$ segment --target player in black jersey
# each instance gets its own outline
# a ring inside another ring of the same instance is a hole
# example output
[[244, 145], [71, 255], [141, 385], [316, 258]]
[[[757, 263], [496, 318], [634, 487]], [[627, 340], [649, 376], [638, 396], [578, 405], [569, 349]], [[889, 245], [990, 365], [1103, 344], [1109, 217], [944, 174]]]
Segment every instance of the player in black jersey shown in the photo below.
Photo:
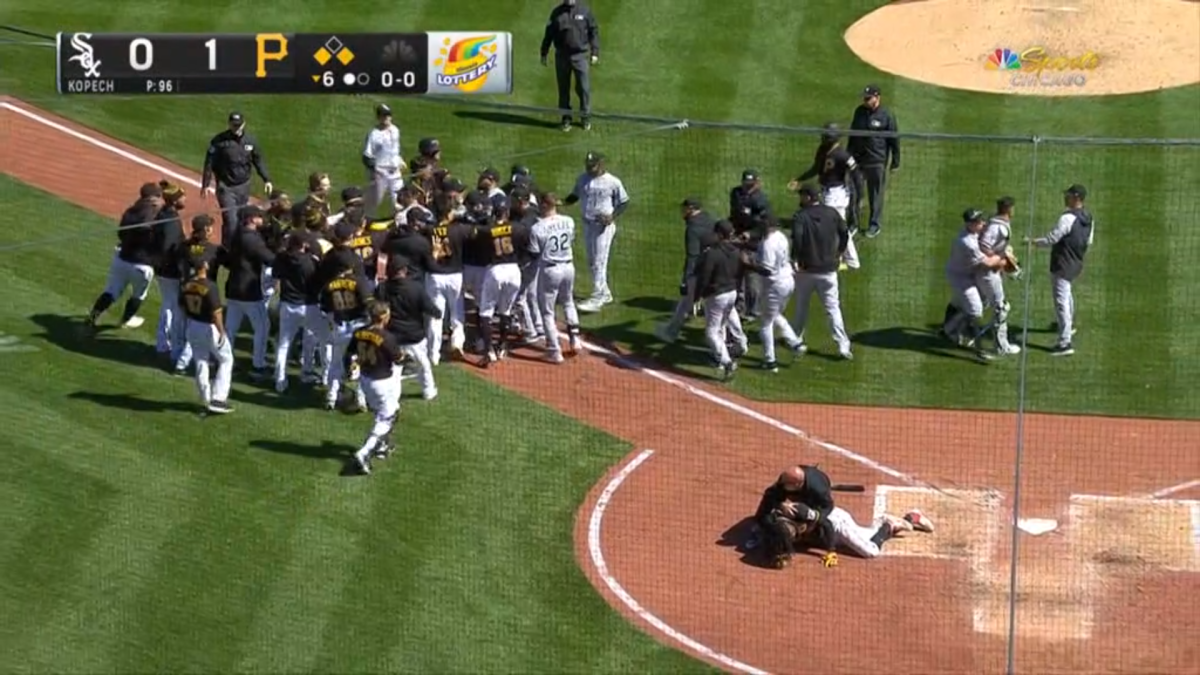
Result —
[[132, 295], [126, 301], [120, 324], [124, 328], [138, 328], [145, 322], [137, 313], [148, 292], [154, 274], [153, 267], [156, 255], [153, 224], [164, 204], [162, 189], [157, 183], [146, 183], [141, 187], [139, 199], [123, 213], [117, 231], [119, 247], [111, 262], [105, 289], [96, 299], [87, 319], [87, 326], [94, 329], [99, 318], [129, 287]]
[[[225, 329], [220, 295], [215, 282], [208, 278], [210, 263], [202, 259], [197, 262], [192, 274], [181, 286], [179, 300], [187, 319], [186, 333], [189, 350], [195, 357], [195, 379], [203, 404], [209, 412], [216, 414], [230, 413], [233, 409], [228, 405], [233, 363], [231, 341]], [[209, 365], [210, 359], [217, 363], [215, 377], [210, 380]]]
[[372, 454], [385, 458], [391, 451], [390, 436], [399, 411], [400, 389], [401, 383], [394, 366], [402, 354], [393, 337], [387, 330], [390, 314], [388, 304], [372, 300], [366, 307], [367, 322], [353, 331], [344, 360], [346, 368], [355, 367], [359, 370], [359, 389], [365, 393], [367, 406], [374, 414], [372, 427], [364, 443], [355, 453], [354, 460], [359, 471], [364, 474], [370, 474], [370, 459]]
[[826, 124], [812, 164], [808, 170], [787, 185], [790, 191], [797, 191], [801, 184], [813, 177], [817, 177], [821, 190], [821, 203], [837, 211], [850, 228], [852, 238], [848, 243], [839, 270], [858, 269], [860, 264], [853, 237], [856, 232], [856, 218], [855, 209], [859, 187], [856, 183], [858, 174], [856, 161], [850, 153], [842, 147], [840, 130], [837, 124], [831, 122]]
[[300, 358], [302, 381], [314, 384], [318, 379], [313, 375], [317, 344], [315, 328], [319, 317], [318, 294], [315, 285], [317, 262], [308, 251], [306, 240], [297, 233], [291, 233], [285, 239], [284, 250], [276, 258], [272, 271], [279, 284], [279, 328], [277, 336], [274, 369], [274, 379], [276, 391], [282, 394], [288, 388], [288, 381], [286, 371], [290, 350], [297, 333], [301, 334]]
[[431, 363], [437, 365], [441, 359], [444, 322], [449, 321], [451, 350], [461, 359], [464, 355], [465, 342], [463, 288], [464, 253], [470, 240], [471, 228], [450, 216], [425, 231], [430, 240], [431, 250], [430, 272], [425, 279], [425, 287], [439, 311], [439, 318], [429, 321], [428, 344]]
[[[508, 222], [509, 209], [508, 198], [501, 194], [490, 199], [496, 207], [492, 222], [474, 227], [473, 237], [486, 264], [479, 296], [479, 326], [483, 346], [480, 364], [483, 368], [506, 357], [508, 350], [508, 341], [512, 334], [512, 311], [521, 288], [522, 279], [519, 264], [523, 251], [529, 246], [529, 229], [520, 223]], [[497, 317], [500, 342], [499, 349], [494, 351], [491, 324], [493, 316]]]
[[[326, 410], [336, 409], [344, 379], [354, 380], [354, 372], [344, 369], [344, 360], [353, 332], [362, 326], [366, 317], [366, 306], [370, 296], [367, 290], [367, 284], [360, 271], [347, 264], [332, 277], [322, 282], [319, 294], [319, 306], [327, 321], [327, 334], [323, 340], [326, 359], [326, 366], [321, 382], [328, 387], [326, 395]], [[366, 404], [361, 388], [355, 392], [359, 410], [365, 409]]]

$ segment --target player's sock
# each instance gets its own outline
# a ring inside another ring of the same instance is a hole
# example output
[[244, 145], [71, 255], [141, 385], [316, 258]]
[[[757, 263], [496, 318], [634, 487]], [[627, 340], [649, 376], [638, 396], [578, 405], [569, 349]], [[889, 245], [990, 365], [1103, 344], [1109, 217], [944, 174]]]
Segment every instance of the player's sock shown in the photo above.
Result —
[[122, 325], [136, 315], [142, 304], [142, 300], [135, 298], [130, 298], [125, 305], [121, 320]]
[[883, 522], [871, 538], [871, 542], [880, 547], [893, 536], [893, 532], [889, 523]]
[[491, 355], [493, 347], [493, 338], [490, 315], [486, 317], [481, 315], [478, 322], [483, 347], [483, 351], [485, 358]]
[[508, 315], [501, 314], [498, 318], [498, 328], [501, 350], [507, 352], [509, 347], [509, 337], [511, 333], [512, 323], [512, 318]]
[[957, 309], [952, 303], [948, 303], [946, 307], [944, 316], [943, 327], [949, 325], [951, 320], [957, 313]]
[[115, 299], [113, 296], [106, 292], [104, 292], [97, 298], [89, 315], [89, 318], [94, 321], [114, 303]]

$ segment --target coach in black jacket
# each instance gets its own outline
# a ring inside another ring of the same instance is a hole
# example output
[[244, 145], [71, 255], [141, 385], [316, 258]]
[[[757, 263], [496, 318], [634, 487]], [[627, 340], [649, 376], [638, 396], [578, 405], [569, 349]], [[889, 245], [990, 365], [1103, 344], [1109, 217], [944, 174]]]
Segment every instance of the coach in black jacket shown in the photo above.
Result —
[[440, 317], [440, 312], [422, 284], [411, 278], [412, 264], [408, 259], [396, 256], [388, 259], [388, 280], [376, 289], [376, 298], [387, 303], [391, 311], [391, 319], [387, 327], [406, 356], [416, 362], [424, 400], [435, 399], [438, 393], [434, 379], [426, 336], [429, 320]]
[[273, 266], [275, 254], [268, 246], [259, 230], [263, 223], [264, 213], [258, 206], [247, 206], [242, 209], [241, 225], [229, 247], [227, 265], [229, 273], [225, 286], [225, 296], [227, 300], [226, 330], [228, 335], [235, 339], [243, 319], [249, 319], [253, 332], [252, 370], [251, 376], [256, 379], [263, 379], [268, 376], [266, 354], [270, 325], [267, 302], [263, 286], [264, 269]]
[[830, 321], [830, 329], [842, 359], [853, 359], [850, 342], [845, 329], [840, 307], [838, 271], [839, 262], [849, 240], [849, 231], [845, 221], [836, 210], [820, 203], [819, 190], [810, 183], [799, 188], [801, 208], [793, 215], [792, 236], [792, 260], [797, 272], [795, 294], [796, 315], [793, 324], [801, 341], [796, 353], [803, 353], [807, 349], [804, 343], [804, 333], [812, 293], [817, 293]]

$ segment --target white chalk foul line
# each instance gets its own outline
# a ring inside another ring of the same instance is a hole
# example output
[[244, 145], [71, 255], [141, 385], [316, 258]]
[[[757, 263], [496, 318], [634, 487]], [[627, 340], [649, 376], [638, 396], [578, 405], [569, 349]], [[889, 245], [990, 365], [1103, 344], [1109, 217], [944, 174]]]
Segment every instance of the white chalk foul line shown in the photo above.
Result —
[[1153, 499], [1161, 499], [1177, 493], [1185, 491], [1195, 487], [1200, 487], [1200, 479], [1196, 479], [1158, 490], [1148, 495]]
[[654, 450], [647, 449], [642, 451], [631, 460], [611, 479], [602, 492], [591, 512], [588, 530], [588, 550], [595, 569], [608, 588], [637, 616], [663, 634], [694, 652], [734, 670], [751, 675], [767, 675], [766, 671], [758, 669], [712, 649], [677, 631], [640, 605], [621, 585], [610, 572], [603, 554], [601, 542], [601, 532], [604, 514], [613, 496], [627, 478], [654, 454]]

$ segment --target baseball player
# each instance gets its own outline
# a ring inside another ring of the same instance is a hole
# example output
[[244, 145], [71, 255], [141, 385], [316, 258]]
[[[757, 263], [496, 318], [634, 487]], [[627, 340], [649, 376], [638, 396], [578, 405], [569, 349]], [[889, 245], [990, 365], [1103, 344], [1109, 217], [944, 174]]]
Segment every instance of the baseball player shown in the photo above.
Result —
[[1000, 270], [981, 268], [977, 282], [984, 305], [993, 307], [992, 332], [995, 343], [995, 348], [998, 355], [1011, 355], [1020, 354], [1021, 348], [1009, 342], [1007, 321], [1010, 309], [1003, 283], [1005, 274], [1017, 269], [1010, 244], [1011, 238], [1011, 222], [1015, 201], [1013, 197], [1002, 197], [997, 202], [996, 214], [989, 219], [979, 238], [980, 250], [986, 255], [993, 255], [1006, 258], [1006, 266]]
[[[343, 367], [348, 346], [355, 330], [364, 325], [367, 302], [370, 298], [360, 259], [348, 246], [355, 235], [355, 226], [348, 222], [335, 225], [334, 234], [337, 243], [323, 259], [317, 273], [318, 304], [326, 320], [322, 337], [326, 368], [320, 382], [327, 387], [325, 406], [327, 410], [336, 409], [344, 379], [353, 380], [354, 372], [349, 372]], [[354, 393], [360, 410], [366, 407], [361, 388]]]
[[[521, 328], [525, 343], [532, 344], [545, 338], [544, 325], [538, 292], [537, 275], [539, 269], [537, 255], [527, 249], [520, 252], [522, 256], [520, 263], [522, 274], [522, 287], [517, 299], [517, 312], [520, 316]], [[539, 210], [527, 187], [521, 182], [515, 183], [509, 195], [511, 207], [510, 220], [521, 224], [530, 230], [540, 218]]]
[[[493, 168], [486, 168], [480, 174], [478, 178], [476, 187], [478, 191], [483, 193], [490, 199], [495, 199], [501, 196], [506, 196], [506, 192], [500, 187], [500, 176], [497, 170]], [[494, 211], [498, 209], [494, 203], [493, 208]]]
[[1050, 264], [1053, 297], [1059, 333], [1058, 340], [1051, 354], [1055, 356], [1069, 356], [1074, 354], [1073, 339], [1075, 332], [1073, 325], [1075, 310], [1072, 285], [1082, 272], [1085, 255], [1094, 242], [1094, 223], [1092, 215], [1083, 207], [1087, 192], [1083, 185], [1073, 184], [1064, 193], [1065, 210], [1054, 227], [1046, 236], [1028, 241], [1038, 247], [1051, 249]]
[[[693, 302], [703, 299], [706, 338], [717, 366], [719, 378], [724, 381], [730, 379], [738, 367], [736, 359], [747, 350], [747, 342], [736, 307], [737, 289], [745, 268], [740, 252], [729, 240], [734, 235], [731, 227], [716, 229], [711, 233], [704, 235], [701, 241], [702, 250], [696, 264]], [[732, 339], [736, 352], [731, 352], [727, 343], [727, 336]]]
[[429, 360], [436, 366], [441, 360], [444, 324], [448, 321], [450, 330], [450, 345], [453, 353], [460, 359], [464, 357], [465, 342], [463, 288], [464, 253], [471, 236], [471, 228], [458, 220], [451, 211], [445, 214], [436, 226], [426, 230], [431, 243], [432, 257], [430, 272], [425, 281], [425, 288], [438, 310], [438, 316], [429, 322], [428, 333]]
[[535, 257], [538, 305], [545, 334], [546, 358], [551, 364], [564, 362], [557, 326], [556, 309], [559, 304], [563, 306], [568, 336], [568, 354], [578, 354], [580, 343], [579, 315], [574, 300], [575, 267], [573, 261], [573, 247], [575, 235], [575, 223], [572, 218], [557, 212], [561, 200], [553, 193], [547, 193], [541, 196], [539, 207], [540, 217], [531, 228], [528, 249]]
[[388, 279], [376, 288], [376, 298], [388, 304], [390, 317], [386, 327], [400, 352], [416, 363], [424, 400], [434, 400], [438, 395], [427, 340], [428, 321], [441, 314], [422, 284], [411, 277], [414, 267], [409, 259], [399, 256], [389, 258], [387, 271]]
[[276, 391], [282, 393], [288, 389], [286, 370], [290, 349], [298, 332], [301, 336], [301, 349], [300, 356], [302, 377], [311, 384], [317, 345], [317, 336], [311, 327], [316, 323], [312, 314], [319, 314], [315, 284], [317, 269], [317, 260], [308, 249], [308, 244], [304, 237], [293, 234], [286, 238], [283, 252], [276, 257], [273, 268], [280, 287], [279, 330], [276, 345], [274, 377]]
[[951, 289], [952, 303], [958, 311], [942, 328], [943, 334], [954, 341], [966, 338], [965, 344], [975, 348], [975, 354], [978, 359], [986, 361], [992, 358], [976, 342], [979, 336], [983, 307], [982, 298], [976, 280], [985, 270], [1002, 270], [1006, 263], [1005, 258], [984, 253], [980, 248], [979, 237], [984, 228], [985, 218], [981, 209], [969, 208], [963, 212], [964, 227], [952, 240], [949, 258], [945, 267], [945, 274]]
[[[463, 294], [475, 301], [477, 307], [480, 300], [483, 280], [490, 254], [490, 242], [484, 238], [472, 238], [466, 244], [463, 254]], [[471, 191], [462, 198], [464, 210], [460, 218], [467, 225], [475, 227], [491, 225], [493, 215], [492, 202], [483, 192]]]
[[775, 330], [779, 330], [788, 348], [793, 350], [802, 343], [783, 313], [795, 289], [795, 273], [792, 266], [789, 238], [781, 231], [777, 219], [769, 217], [767, 221], [767, 233], [759, 247], [756, 260], [759, 271], [765, 282], [762, 304], [763, 312], [760, 333], [764, 352], [762, 368], [773, 373], [779, 372], [775, 349]]
[[431, 221], [434, 217], [433, 212], [419, 200], [417, 192], [410, 186], [405, 185], [396, 193], [396, 200], [394, 221], [396, 225], [414, 224], [424, 218], [410, 218], [410, 214], [417, 212], [427, 216]]
[[900, 534], [916, 530], [927, 533], [934, 532], [933, 521], [920, 510], [915, 509], [900, 517], [885, 514], [880, 521], [869, 527], [860, 526], [848, 512], [834, 504], [829, 476], [815, 466], [800, 465], [787, 468], [764, 492], [754, 517], [757, 539], [750, 544], [751, 549], [764, 542], [776, 568], [787, 567], [798, 548], [818, 548], [826, 551], [821, 560], [825, 567], [837, 566], [837, 550], [847, 551], [864, 558], [878, 557], [885, 542]]
[[[473, 234], [474, 238], [487, 242], [487, 246], [482, 249], [488, 251], [487, 263], [479, 297], [479, 325], [483, 342], [483, 354], [480, 365], [485, 367], [506, 357], [508, 352], [508, 339], [513, 334], [512, 313], [521, 287], [522, 277], [519, 265], [520, 250], [529, 248], [529, 231], [523, 224], [509, 222], [510, 207], [507, 196], [501, 193], [491, 200], [495, 210], [491, 224], [476, 227]], [[498, 349], [493, 349], [493, 343], [491, 327], [493, 316], [497, 319], [500, 341]]]
[[[191, 219], [191, 233], [188, 238], [177, 251], [177, 256], [173, 266], [179, 269], [181, 281], [191, 277], [194, 271], [201, 263], [205, 263], [209, 270], [216, 270], [225, 256], [225, 250], [211, 241], [212, 234], [215, 224], [214, 219], [206, 214], [200, 214]], [[184, 345], [174, 362], [173, 374], [183, 376], [193, 360], [192, 344], [187, 340], [185, 331]]]
[[532, 170], [528, 167], [523, 165], [513, 165], [510, 170], [510, 181], [502, 188], [505, 193], [509, 195], [511, 200], [513, 190], [518, 187], [523, 188], [528, 192], [530, 203], [536, 207], [538, 204], [538, 196], [541, 192], [534, 182]]
[[252, 367], [251, 378], [258, 380], [265, 379], [271, 375], [267, 367], [266, 356], [270, 326], [270, 319], [264, 299], [264, 270], [272, 266], [276, 253], [268, 248], [259, 230], [263, 223], [264, 213], [258, 206], [242, 207], [241, 224], [228, 248], [228, 257], [226, 265], [229, 270], [225, 286], [225, 295], [228, 304], [226, 326], [229, 333], [235, 339], [243, 319], [249, 320], [253, 333]]
[[364, 311], [365, 320], [352, 333], [340, 361], [342, 370], [358, 367], [360, 374], [360, 390], [363, 394], [366, 407], [374, 413], [372, 427], [364, 443], [354, 454], [354, 461], [359, 471], [365, 475], [371, 473], [370, 456], [387, 457], [391, 452], [390, 438], [399, 410], [401, 380], [396, 373], [394, 365], [402, 356], [393, 336], [386, 329], [391, 316], [387, 303], [372, 300]]
[[702, 251], [702, 240], [704, 236], [714, 231], [717, 221], [704, 209], [700, 200], [695, 197], [688, 197], [681, 202], [681, 213], [684, 223], [685, 260], [679, 284], [679, 299], [674, 313], [670, 321], [658, 330], [657, 335], [664, 343], [670, 344], [678, 340], [680, 332], [689, 316], [693, 314], [695, 291], [695, 278], [694, 274], [696, 263]]
[[593, 282], [593, 291], [591, 296], [579, 304], [578, 309], [584, 312], [597, 312], [605, 305], [611, 303], [613, 299], [607, 276], [609, 256], [616, 231], [616, 221], [627, 209], [630, 198], [621, 180], [606, 170], [605, 156], [595, 152], [589, 152], [585, 158], [585, 172], [579, 176], [572, 191], [566, 198], [565, 203], [570, 206], [580, 201], [584, 226], [585, 251]]
[[405, 164], [401, 150], [401, 134], [399, 128], [393, 124], [392, 110], [387, 105], [381, 104], [375, 108], [377, 123], [367, 134], [361, 160], [367, 171], [368, 191], [365, 202], [365, 206], [369, 214], [376, 214], [380, 205], [384, 203], [391, 205], [394, 201], [394, 196], [403, 184], [403, 171]]
[[179, 294], [181, 274], [179, 249], [183, 244], [185, 238], [183, 225], [179, 212], [185, 208], [185, 191], [179, 186], [164, 180], [158, 183], [163, 192], [164, 207], [157, 216], [154, 231], [156, 256], [155, 273], [160, 291], [161, 303], [156, 334], [157, 351], [173, 364], [182, 352], [186, 339], [185, 330], [186, 322], [179, 307]]
[[[224, 323], [220, 295], [215, 284], [208, 276], [211, 261], [201, 258], [195, 261], [191, 274], [181, 287], [179, 302], [187, 318], [186, 333], [190, 353], [195, 356], [195, 379], [203, 405], [210, 413], [221, 414], [233, 412], [227, 400], [230, 392], [233, 361], [231, 334], [227, 332]], [[210, 360], [215, 361], [217, 365], [215, 376], [210, 380]]]
[[306, 217], [309, 212], [315, 209], [320, 211], [323, 218], [328, 218], [332, 213], [329, 201], [329, 196], [331, 189], [331, 182], [327, 173], [315, 172], [308, 176], [308, 192], [304, 199], [293, 205], [293, 227], [297, 229], [306, 229], [308, 225]]
[[141, 187], [139, 199], [123, 213], [118, 230], [119, 245], [110, 264], [105, 290], [97, 297], [86, 320], [88, 326], [94, 330], [99, 317], [124, 293], [126, 288], [131, 288], [131, 295], [125, 304], [120, 323], [121, 327], [133, 329], [139, 327], [145, 322], [137, 313], [149, 291], [149, 286], [154, 276], [153, 266], [157, 253], [152, 226], [164, 205], [162, 189], [157, 183], [146, 183]]
[[807, 350], [804, 339], [811, 297], [817, 293], [829, 319], [831, 335], [837, 345], [840, 357], [845, 360], [853, 360], [850, 340], [846, 332], [840, 306], [838, 273], [839, 261], [843, 259], [850, 237], [846, 222], [835, 209], [821, 204], [818, 189], [806, 183], [799, 188], [800, 208], [793, 217], [792, 230], [792, 258], [796, 272], [795, 295], [795, 315], [793, 323], [799, 343], [792, 346], [793, 354], [804, 354]]
[[[821, 190], [821, 203], [837, 211], [840, 217], [849, 223], [848, 210], [855, 201], [856, 189], [853, 177], [857, 175], [857, 165], [850, 153], [841, 147], [841, 133], [836, 123], [831, 122], [826, 124], [811, 167], [799, 177], [788, 184], [789, 190], [796, 192], [804, 181], [817, 177]], [[852, 231], [842, 256], [839, 271], [847, 269], [855, 270], [860, 268], [860, 263]]]

